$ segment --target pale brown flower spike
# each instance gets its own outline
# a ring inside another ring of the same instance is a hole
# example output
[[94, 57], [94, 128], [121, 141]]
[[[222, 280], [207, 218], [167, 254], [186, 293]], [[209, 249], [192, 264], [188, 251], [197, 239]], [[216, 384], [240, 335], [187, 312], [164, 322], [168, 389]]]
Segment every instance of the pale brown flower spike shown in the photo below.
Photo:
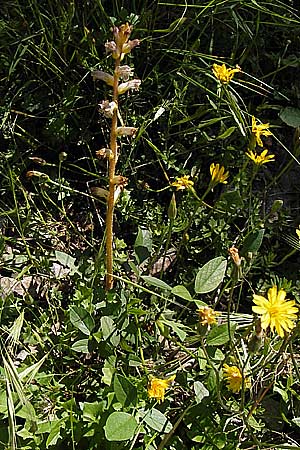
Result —
[[[119, 95], [132, 91], [138, 90], [141, 83], [139, 79], [129, 79], [133, 74], [133, 69], [129, 66], [120, 64], [126, 54], [129, 54], [133, 48], [140, 44], [139, 39], [129, 40], [133, 27], [127, 23], [118, 26], [114, 26], [112, 30], [113, 34], [113, 40], [105, 44], [106, 51], [111, 54], [115, 62], [114, 67], [113, 75], [100, 70], [96, 70], [91, 73], [94, 80], [100, 80], [104, 82], [113, 89], [112, 99], [106, 99], [100, 102], [100, 111], [107, 119], [111, 119], [110, 144], [108, 149], [101, 149], [96, 152], [97, 158], [107, 158], [108, 164], [108, 169], [109, 187], [107, 197], [106, 232], [106, 290], [110, 290], [113, 286], [113, 221], [114, 207], [117, 199], [128, 180], [121, 175], [116, 175], [115, 173], [118, 156], [119, 147], [117, 143], [117, 138], [123, 136], [134, 137], [137, 132], [137, 128], [126, 126], [122, 123], [121, 117], [119, 111]], [[118, 124], [119, 117], [121, 122], [119, 127]], [[119, 83], [120, 78], [123, 82]]]

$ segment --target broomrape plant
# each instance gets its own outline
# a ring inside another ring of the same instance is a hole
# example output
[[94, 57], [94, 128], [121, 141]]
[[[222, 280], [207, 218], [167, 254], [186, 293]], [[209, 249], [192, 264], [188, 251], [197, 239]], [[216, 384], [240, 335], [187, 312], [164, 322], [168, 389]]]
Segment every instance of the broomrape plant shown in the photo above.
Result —
[[[117, 200], [115, 194], [117, 188], [120, 192], [127, 183], [127, 179], [120, 175], [116, 175], [116, 166], [119, 155], [119, 147], [117, 139], [120, 136], [127, 136], [134, 137], [137, 131], [134, 127], [123, 126], [118, 126], [120, 114], [119, 109], [119, 96], [130, 90], [138, 90], [142, 81], [138, 79], [128, 80], [133, 74], [133, 69], [127, 65], [122, 66], [121, 63], [126, 55], [130, 53], [132, 49], [140, 44], [139, 39], [129, 40], [133, 27], [127, 23], [118, 27], [114, 26], [112, 30], [113, 34], [114, 40], [106, 43], [105, 46], [108, 53], [110, 53], [115, 62], [113, 75], [107, 73], [100, 70], [93, 71], [92, 76], [94, 80], [101, 80], [113, 88], [112, 101], [104, 100], [100, 103], [100, 111], [106, 118], [111, 119], [110, 144], [110, 148], [98, 150], [97, 155], [108, 158], [108, 168], [109, 186], [107, 198], [106, 229], [106, 290], [110, 290], [113, 286], [113, 225], [114, 207]], [[122, 83], [119, 82], [122, 78]]]

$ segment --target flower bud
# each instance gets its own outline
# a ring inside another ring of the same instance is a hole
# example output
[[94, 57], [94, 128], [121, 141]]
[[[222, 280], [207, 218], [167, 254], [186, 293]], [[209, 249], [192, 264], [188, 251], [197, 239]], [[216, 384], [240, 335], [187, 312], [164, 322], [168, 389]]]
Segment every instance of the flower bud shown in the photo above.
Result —
[[39, 157], [30, 157], [27, 159], [29, 159], [35, 163], [39, 165], [45, 165], [47, 164], [46, 160], [43, 159]]
[[34, 177], [39, 178], [46, 179], [48, 180], [49, 178], [47, 174], [37, 171], [31, 170], [33, 171], [29, 171], [26, 173], [26, 177], [28, 178], [32, 178]]
[[59, 161], [62, 162], [66, 160], [68, 155], [67, 154], [66, 152], [60, 152], [59, 155]]
[[117, 127], [117, 135], [120, 136], [129, 136], [134, 137], [137, 132], [138, 129], [133, 127]]
[[100, 159], [105, 159], [105, 158], [109, 159], [113, 159], [114, 157], [112, 150], [108, 148], [103, 148], [101, 149], [96, 151], [96, 156]]
[[131, 26], [127, 23], [125, 24], [123, 24], [118, 27], [114, 26], [113, 29], [114, 41], [115, 39], [116, 44], [119, 49], [122, 49], [122, 47], [128, 40], [132, 30], [132, 26]]
[[130, 53], [133, 48], [141, 44], [139, 39], [135, 39], [131, 41], [129, 41], [122, 46], [122, 52], [123, 54], [127, 54]]
[[120, 175], [116, 175], [113, 179], [110, 180], [111, 183], [115, 185], [120, 185], [125, 186], [128, 182], [128, 178], [125, 177]]
[[109, 193], [106, 189], [105, 189], [98, 187], [91, 187], [91, 192], [93, 196], [100, 198], [104, 198], [106, 201]]
[[275, 213], [281, 209], [283, 205], [283, 200], [279, 199], [276, 199], [273, 203], [271, 207], [270, 214], [274, 214]]
[[177, 211], [176, 200], [175, 193], [173, 193], [168, 209], [168, 218], [171, 220], [175, 220], [175, 219], [177, 215]]
[[111, 75], [103, 71], [97, 70], [96, 70], [91, 73], [93, 78], [93, 81], [98, 80], [104, 81], [107, 85], [113, 86], [114, 82], [114, 77]]
[[228, 251], [235, 265], [238, 267], [241, 265], [241, 259], [239, 255], [238, 249], [236, 247], [232, 246], [232, 247], [228, 249]]

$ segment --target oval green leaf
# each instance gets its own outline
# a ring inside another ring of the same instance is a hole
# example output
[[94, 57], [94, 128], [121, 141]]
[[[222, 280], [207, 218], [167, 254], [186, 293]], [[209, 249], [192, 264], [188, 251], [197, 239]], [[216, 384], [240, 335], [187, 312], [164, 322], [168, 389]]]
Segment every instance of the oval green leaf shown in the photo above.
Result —
[[193, 301], [193, 299], [190, 293], [185, 286], [181, 285], [178, 285], [173, 288], [172, 289], [172, 294], [173, 294], [179, 297], [189, 301]]
[[228, 328], [228, 324], [226, 323], [219, 326], [214, 327], [208, 334], [207, 336], [206, 343], [208, 346], [215, 346], [222, 345], [228, 342], [233, 336], [235, 331], [236, 325], [237, 324], [231, 324], [229, 330]]
[[143, 419], [146, 424], [153, 429], [159, 432], [169, 433], [172, 429], [172, 426], [165, 415], [161, 412], [158, 410], [154, 408], [150, 409], [152, 410], [146, 412], [144, 417]]
[[82, 333], [86, 335], [90, 335], [92, 330], [93, 330], [95, 324], [93, 319], [87, 310], [81, 307], [76, 306], [72, 306], [70, 309], [70, 320], [74, 327], [79, 329]]
[[166, 290], [171, 290], [172, 288], [166, 283], [158, 278], [157, 278], [150, 276], [143, 276], [141, 277], [147, 284]]
[[207, 293], [212, 291], [217, 288], [222, 281], [225, 275], [227, 264], [226, 259], [222, 257], [218, 257], [211, 260], [202, 267], [197, 274], [195, 282], [195, 293]]
[[265, 230], [266, 229], [262, 229], [254, 231], [247, 236], [244, 242], [240, 253], [242, 257], [243, 256], [246, 256], [248, 252], [256, 253], [259, 249], [262, 243], [263, 238]]
[[299, 108], [289, 107], [285, 107], [280, 111], [279, 115], [280, 119], [288, 125], [292, 127], [296, 128], [300, 126], [300, 110]]
[[108, 418], [104, 427], [106, 439], [109, 441], [123, 441], [131, 439], [134, 435], [136, 429], [138, 425], [136, 419], [131, 415], [127, 413], [123, 412], [113, 412]]

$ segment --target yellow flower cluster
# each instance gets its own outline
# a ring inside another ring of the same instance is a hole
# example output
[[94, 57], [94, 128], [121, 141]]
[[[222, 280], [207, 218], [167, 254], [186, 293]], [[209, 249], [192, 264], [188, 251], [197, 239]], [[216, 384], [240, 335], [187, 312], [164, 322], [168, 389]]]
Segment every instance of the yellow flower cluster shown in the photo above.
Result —
[[217, 323], [216, 317], [220, 314], [219, 312], [215, 311], [211, 308], [207, 306], [203, 306], [199, 308], [198, 311], [200, 322], [201, 325], [211, 325]]

